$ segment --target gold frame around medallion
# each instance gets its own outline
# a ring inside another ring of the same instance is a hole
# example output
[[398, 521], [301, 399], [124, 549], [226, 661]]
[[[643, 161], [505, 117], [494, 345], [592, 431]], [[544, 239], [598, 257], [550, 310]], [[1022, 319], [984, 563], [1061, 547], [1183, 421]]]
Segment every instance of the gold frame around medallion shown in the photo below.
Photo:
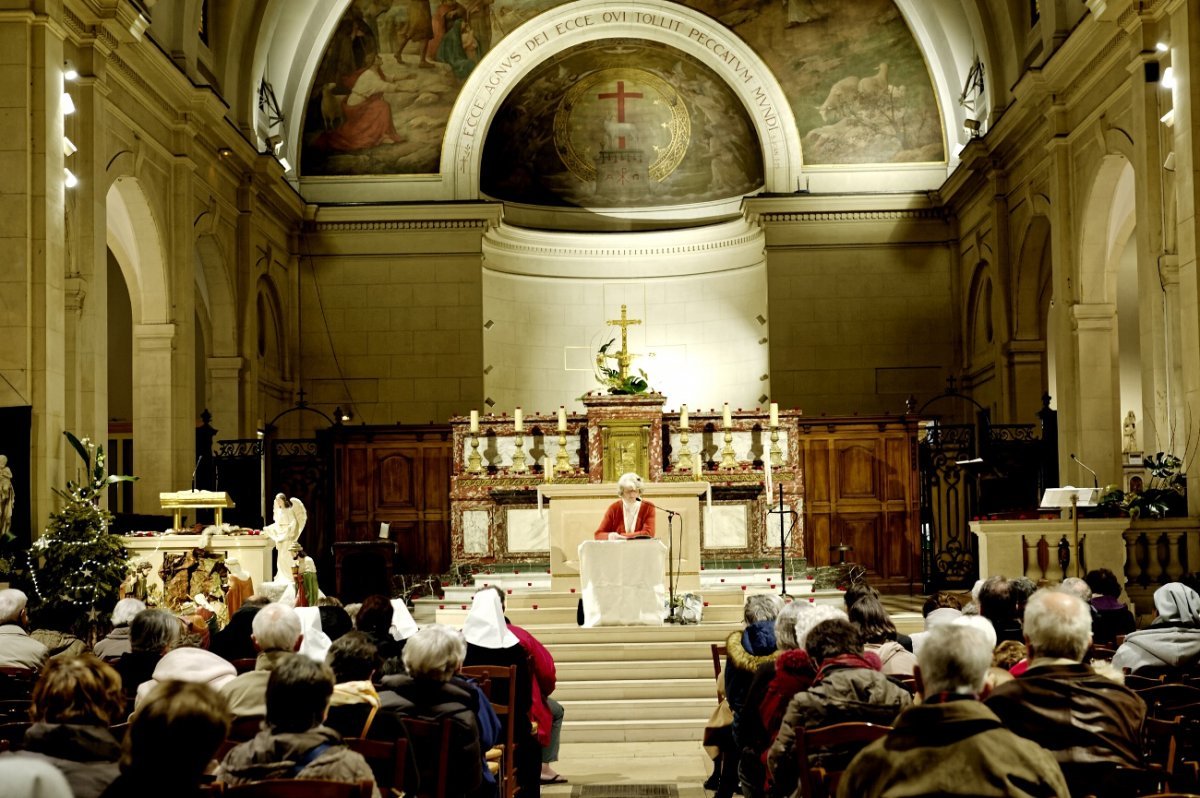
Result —
[[691, 138], [690, 116], [683, 98], [669, 82], [645, 70], [621, 67], [597, 70], [579, 81], [563, 98], [555, 114], [554, 123], [555, 146], [569, 171], [580, 180], [587, 182], [596, 181], [597, 173], [591, 154], [581, 155], [572, 140], [570, 120], [573, 110], [578, 107], [585, 95], [599, 85], [622, 80], [649, 87], [655, 91], [664, 105], [669, 109], [671, 138], [668, 146], [655, 152], [656, 157], [649, 167], [649, 176], [657, 182], [661, 182], [677, 168], [686, 154]]

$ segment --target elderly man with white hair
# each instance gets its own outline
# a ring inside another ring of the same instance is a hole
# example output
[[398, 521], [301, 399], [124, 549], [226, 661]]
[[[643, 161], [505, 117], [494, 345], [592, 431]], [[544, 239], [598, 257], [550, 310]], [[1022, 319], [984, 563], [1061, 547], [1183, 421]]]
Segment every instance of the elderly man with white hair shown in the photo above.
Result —
[[303, 642], [302, 623], [295, 610], [282, 604], [272, 603], [262, 608], [254, 617], [252, 623], [252, 637], [259, 652], [254, 670], [240, 675], [226, 684], [221, 691], [229, 703], [231, 713], [236, 717], [265, 716], [267, 708], [267, 689], [271, 671], [290, 654], [298, 652]]
[[16, 589], [0, 590], [0, 667], [36, 669], [42, 667], [50, 653], [45, 645], [29, 636], [29, 622], [27, 610], [27, 597], [25, 593]]
[[1147, 711], [1142, 699], [1118, 682], [1099, 674], [1082, 662], [1092, 642], [1090, 608], [1076, 595], [1058, 590], [1040, 590], [1030, 598], [1025, 612], [1023, 629], [1030, 667], [1016, 679], [998, 686], [986, 702], [1011, 731], [1048, 749], [1062, 766], [1074, 793], [1086, 795], [1086, 770], [1097, 764], [1141, 767], [1140, 730]]
[[131, 645], [130, 626], [133, 620], [146, 606], [142, 601], [136, 598], [126, 598], [118, 601], [113, 610], [111, 617], [113, 628], [106, 637], [97, 642], [93, 650], [94, 655], [108, 662], [114, 662], [131, 651]]
[[655, 505], [641, 499], [643, 480], [638, 474], [630, 472], [621, 475], [617, 483], [619, 500], [610, 505], [594, 535], [596, 540], [616, 540], [643, 537], [655, 537]]
[[902, 711], [888, 735], [868, 745], [851, 761], [838, 786], [837, 798], [870, 798], [874, 796], [912, 796], [921, 795], [1029, 798], [1068, 798], [1070, 794], [1062, 774], [1053, 757], [1043, 749], [1003, 728], [999, 718], [979, 701], [986, 691], [985, 678], [993, 654], [982, 631], [966, 625], [952, 624], [931, 628], [921, 649], [915, 674], [923, 701]]

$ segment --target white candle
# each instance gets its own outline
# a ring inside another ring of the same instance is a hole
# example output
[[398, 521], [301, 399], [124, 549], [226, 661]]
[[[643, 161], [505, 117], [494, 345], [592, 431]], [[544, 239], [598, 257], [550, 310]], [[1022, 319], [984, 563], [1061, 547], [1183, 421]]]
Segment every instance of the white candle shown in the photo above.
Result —
[[561, 432], [567, 432], [567, 421], [565, 407], [560, 405], [558, 412], [558, 430]]
[[697, 452], [693, 452], [692, 455], [693, 472], [695, 476], [699, 477], [702, 473], [701, 455]]
[[772, 402], [769, 406], [769, 425], [772, 427], [779, 427], [778, 403]]
[[514, 428], [515, 432], [519, 433], [523, 432], [523, 415], [521, 407], [516, 407], [514, 413]]
[[469, 429], [470, 433], [475, 434], [479, 433], [479, 412], [473, 409], [470, 413], [470, 425]]
[[687, 429], [689, 424], [689, 418], [687, 404], [682, 404], [680, 411], [680, 420], [679, 422], [681, 429]]
[[732, 424], [731, 419], [731, 412], [730, 407], [728, 403], [724, 403], [723, 410], [723, 423], [725, 428], [731, 428]]

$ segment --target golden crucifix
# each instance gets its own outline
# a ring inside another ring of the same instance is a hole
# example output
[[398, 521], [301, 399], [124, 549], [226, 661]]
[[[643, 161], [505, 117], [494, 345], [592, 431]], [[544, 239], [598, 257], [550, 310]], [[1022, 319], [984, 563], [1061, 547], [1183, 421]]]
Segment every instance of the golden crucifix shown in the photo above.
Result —
[[629, 375], [629, 369], [633, 356], [628, 350], [627, 341], [627, 328], [632, 325], [640, 325], [642, 320], [635, 320], [627, 319], [627, 305], [621, 304], [621, 318], [617, 320], [609, 320], [605, 322], [609, 326], [619, 326], [621, 330], [621, 348], [615, 357], [617, 361], [621, 380], [627, 379]]

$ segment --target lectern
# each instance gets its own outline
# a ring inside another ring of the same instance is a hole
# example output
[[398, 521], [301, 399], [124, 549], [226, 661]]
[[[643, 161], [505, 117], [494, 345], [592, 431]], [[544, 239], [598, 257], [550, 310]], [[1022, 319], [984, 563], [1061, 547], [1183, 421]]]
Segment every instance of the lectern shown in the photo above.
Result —
[[[1074, 552], [1075, 568], [1075, 576], [1081, 576], [1080, 564], [1081, 560], [1079, 533], [1078, 508], [1095, 506], [1099, 491], [1097, 488], [1079, 488], [1071, 486], [1047, 489], [1044, 493], [1040, 505], [1044, 509], [1059, 509], [1070, 508], [1072, 521], [1073, 539], [1072, 547]], [[1064, 575], [1066, 570], [1064, 566]]]

